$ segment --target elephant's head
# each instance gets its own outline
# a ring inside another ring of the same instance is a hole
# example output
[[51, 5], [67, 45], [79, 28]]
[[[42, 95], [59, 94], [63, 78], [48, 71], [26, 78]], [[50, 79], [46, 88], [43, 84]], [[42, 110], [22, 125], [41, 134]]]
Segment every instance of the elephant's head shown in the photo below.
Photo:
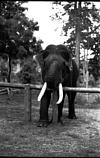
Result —
[[40, 101], [46, 90], [46, 89], [51, 90], [55, 90], [59, 89], [59, 98], [57, 102], [57, 104], [60, 104], [63, 98], [63, 90], [62, 83], [64, 82], [65, 78], [66, 75], [66, 79], [67, 79], [70, 72], [71, 64], [71, 57], [69, 52], [65, 46], [61, 45], [56, 46], [54, 45], [49, 45], [43, 52], [43, 60], [42, 75], [43, 81], [44, 83], [38, 98], [38, 101]]

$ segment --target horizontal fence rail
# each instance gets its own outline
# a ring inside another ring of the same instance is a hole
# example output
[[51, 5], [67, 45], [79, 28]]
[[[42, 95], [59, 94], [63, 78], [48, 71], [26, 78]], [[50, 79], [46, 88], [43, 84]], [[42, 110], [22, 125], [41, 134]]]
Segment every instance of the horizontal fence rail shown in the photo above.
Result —
[[31, 89], [41, 89], [42, 87], [42, 85], [28, 84], [27, 84], [13, 83], [1, 82], [0, 83], [0, 87], [4, 87], [13, 88], [17, 88], [24, 89], [26, 85], [29, 85]]
[[[24, 84], [14, 83], [10, 83], [0, 82], [0, 87], [12, 88], [23, 89], [24, 89], [24, 96], [25, 112], [25, 120], [27, 121], [31, 121], [31, 111], [32, 107], [31, 102], [31, 91], [32, 89], [41, 90], [42, 86], [42, 84], [37, 84], [39, 85], [33, 84]], [[91, 88], [75, 87], [64, 87], [63, 90], [66, 91], [74, 91], [82, 93], [100, 93], [100, 88]]]
[[[34, 89], [39, 90], [42, 88], [42, 84], [38, 85], [32, 84], [26, 84], [12, 83], [0, 82], [0, 87], [16, 88], [23, 89], [24, 89], [26, 85], [29, 85], [30, 89]], [[74, 91], [84, 93], [100, 93], [100, 88], [90, 88], [76, 87], [64, 87], [63, 90], [66, 91]]]
[[[100, 93], [100, 88], [91, 88], [77, 87], [63, 87], [63, 90], [66, 91], [74, 91], [82, 93]], [[36, 89], [40, 90], [42, 87], [42, 85], [36, 85], [30, 84], [30, 88], [32, 89]]]
[[100, 93], [100, 88], [90, 88], [76, 87], [77, 88], [69, 87], [64, 87], [64, 91], [74, 91], [82, 93]]
[[4, 87], [13, 88], [25, 88], [25, 84], [13, 83], [0, 82], [0, 87]]

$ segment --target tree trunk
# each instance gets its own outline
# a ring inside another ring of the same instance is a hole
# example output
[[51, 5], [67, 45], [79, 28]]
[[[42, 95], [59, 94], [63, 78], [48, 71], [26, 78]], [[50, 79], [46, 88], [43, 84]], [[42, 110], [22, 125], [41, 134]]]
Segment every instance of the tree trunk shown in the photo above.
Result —
[[9, 59], [8, 64], [9, 68], [7, 69], [9, 69], [8, 74], [8, 79], [7, 80], [9, 84], [11, 80], [11, 59], [9, 55]]
[[80, 30], [80, 13], [81, 9], [80, 11], [81, 7], [81, 2], [77, 2], [76, 0], [75, 4], [74, 9], [76, 9], [76, 15], [77, 19], [76, 26], [76, 48], [75, 48], [76, 62], [79, 69], [80, 59], [80, 43], [81, 39]]
[[80, 31], [77, 27], [76, 30], [76, 48], [75, 48], [76, 62], [79, 69], [80, 59]]

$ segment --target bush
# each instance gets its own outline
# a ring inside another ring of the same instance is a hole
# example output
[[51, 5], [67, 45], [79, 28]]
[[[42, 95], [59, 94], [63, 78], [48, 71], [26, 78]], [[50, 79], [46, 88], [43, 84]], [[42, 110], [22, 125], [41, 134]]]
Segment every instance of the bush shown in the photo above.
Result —
[[20, 72], [18, 75], [22, 84], [23, 82], [24, 84], [28, 83], [33, 84], [31, 83], [35, 84], [37, 82], [41, 82], [41, 72], [40, 74], [37, 70], [37, 66], [36, 62], [31, 59], [27, 59], [24, 63]]

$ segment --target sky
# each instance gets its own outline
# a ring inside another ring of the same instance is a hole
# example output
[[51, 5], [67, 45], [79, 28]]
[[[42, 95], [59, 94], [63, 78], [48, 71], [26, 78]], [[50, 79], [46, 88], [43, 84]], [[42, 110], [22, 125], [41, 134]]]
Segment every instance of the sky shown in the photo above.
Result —
[[[52, 1], [29, 1], [29, 2], [24, 4], [23, 6], [28, 8], [28, 11], [25, 12], [28, 18], [29, 17], [30, 19], [34, 19], [34, 21], [37, 21], [39, 26], [39, 31], [35, 31], [34, 34], [35, 35], [37, 39], [42, 39], [44, 43], [43, 42], [42, 46], [44, 50], [45, 48], [48, 44], [63, 44], [64, 40], [65, 42], [67, 37], [63, 36], [61, 36], [62, 28], [63, 25], [62, 24], [60, 21], [54, 20], [52, 21], [50, 17], [54, 12], [54, 10], [52, 8]], [[100, 8], [100, 2], [96, 2], [94, 1], [96, 5], [97, 8]]]
[[27, 16], [31, 19], [34, 19], [34, 21], [37, 21], [39, 26], [39, 31], [35, 31], [34, 34], [37, 38], [37, 39], [41, 39], [45, 42], [42, 45], [43, 49], [44, 48], [49, 44], [63, 44], [64, 40], [65, 38], [66, 40], [66, 37], [60, 36], [60, 35], [62, 31], [62, 23], [56, 20], [52, 21], [50, 17], [53, 13], [52, 6], [52, 1], [31, 1], [23, 5], [24, 6], [28, 8], [28, 11], [25, 12]]

